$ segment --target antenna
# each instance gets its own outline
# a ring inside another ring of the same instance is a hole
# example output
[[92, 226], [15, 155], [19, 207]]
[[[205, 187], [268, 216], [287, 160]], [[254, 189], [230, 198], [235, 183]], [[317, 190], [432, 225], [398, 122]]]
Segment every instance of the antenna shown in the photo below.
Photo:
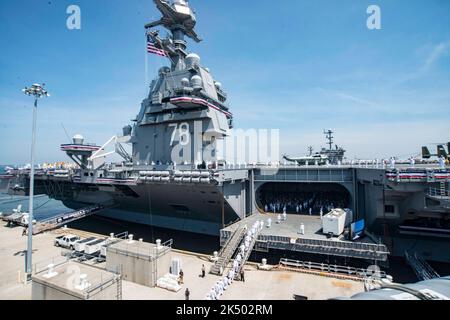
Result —
[[71, 139], [68, 134], [62, 122], [61, 121], [61, 125], [65, 133], [67, 138], [68, 138], [69, 142], [71, 142]]
[[327, 144], [329, 145], [329, 150], [332, 150], [333, 142], [333, 138], [335, 138], [331, 135], [334, 133], [331, 129], [327, 130], [324, 130], [324, 134], [326, 135], [326, 139], [328, 140]]
[[308, 146], [309, 156], [312, 156], [313, 150], [313, 146]]

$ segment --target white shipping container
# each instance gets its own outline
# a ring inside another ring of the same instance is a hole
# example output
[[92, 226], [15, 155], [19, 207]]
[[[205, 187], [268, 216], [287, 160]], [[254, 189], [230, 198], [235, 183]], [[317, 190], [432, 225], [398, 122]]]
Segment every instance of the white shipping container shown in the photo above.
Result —
[[92, 242], [89, 243], [85, 245], [85, 250], [83, 251], [87, 254], [94, 254], [100, 251], [102, 246], [106, 243], [106, 239], [99, 239], [99, 240]]
[[75, 251], [80, 252], [84, 252], [86, 244], [96, 241], [97, 241], [97, 238], [93, 237], [91, 237], [80, 241], [76, 242], [74, 246]]
[[346, 219], [346, 213], [344, 210], [340, 209], [333, 209], [333, 210], [324, 216], [323, 215], [322, 221], [323, 233], [326, 234], [330, 234], [330, 233], [335, 236], [338, 236], [342, 234], [344, 230]]

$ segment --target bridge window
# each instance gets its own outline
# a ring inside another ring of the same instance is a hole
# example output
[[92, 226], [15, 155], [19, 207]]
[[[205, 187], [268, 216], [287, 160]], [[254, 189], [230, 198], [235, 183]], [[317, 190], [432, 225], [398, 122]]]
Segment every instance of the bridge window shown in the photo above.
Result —
[[384, 208], [385, 213], [394, 214], [395, 212], [395, 206], [393, 205], [385, 205], [385, 210]]

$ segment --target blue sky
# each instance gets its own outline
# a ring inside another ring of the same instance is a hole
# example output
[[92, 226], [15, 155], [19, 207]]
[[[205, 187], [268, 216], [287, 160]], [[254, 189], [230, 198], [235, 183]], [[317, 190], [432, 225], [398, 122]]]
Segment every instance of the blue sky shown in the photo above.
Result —
[[[281, 132], [281, 152], [302, 155], [310, 144], [317, 148], [324, 144], [323, 129], [334, 128], [337, 142], [347, 148], [349, 157], [371, 158], [395, 155], [402, 157], [418, 154], [422, 144], [449, 141], [448, 126], [450, 118], [450, 1], [444, 0], [354, 0], [210, 1], [190, 0], [191, 6], [196, 10], [198, 20], [197, 31], [204, 40], [201, 44], [190, 43], [190, 50], [201, 55], [203, 64], [208, 67], [228, 92], [236, 128], [279, 128]], [[81, 132], [88, 141], [102, 143], [121, 130], [138, 113], [140, 104], [146, 93], [144, 24], [160, 17], [151, 0], [46, 0], [2, 0], [0, 4], [0, 28], [2, 43], [0, 62], [0, 163], [28, 163], [31, 132], [31, 99], [20, 92], [23, 86], [45, 81], [52, 97], [41, 101], [38, 118], [38, 133], [37, 158], [39, 162], [65, 160], [65, 155], [59, 151], [59, 144], [68, 142], [61, 124], [62, 122], [70, 135]], [[366, 26], [367, 8], [371, 3], [381, 7], [382, 30], [368, 30]], [[66, 25], [66, 9], [71, 3], [81, 7], [81, 30], [67, 30]], [[157, 69], [167, 62], [162, 58], [151, 55], [148, 59], [148, 78], [153, 78]]]

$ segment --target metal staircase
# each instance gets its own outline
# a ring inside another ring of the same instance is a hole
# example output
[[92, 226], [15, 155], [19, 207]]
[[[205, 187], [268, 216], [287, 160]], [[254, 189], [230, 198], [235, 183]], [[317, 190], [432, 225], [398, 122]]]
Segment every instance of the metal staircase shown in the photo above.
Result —
[[245, 264], [248, 260], [252, 252], [257, 240], [259, 233], [259, 229], [258, 231], [252, 239], [252, 240], [250, 243], [249, 248], [245, 253], [245, 254], [242, 258], [242, 260], [235, 275], [235, 280], [241, 279], [240, 278], [240, 273], [243, 268], [244, 268]]
[[210, 271], [211, 274], [222, 275], [236, 250], [240, 244], [247, 230], [242, 227], [236, 230], [228, 240], [222, 247], [218, 255], [218, 259], [211, 268]]
[[440, 277], [438, 273], [420, 256], [416, 252], [412, 253], [405, 251], [405, 254], [406, 260], [413, 270], [419, 280], [427, 280]]

